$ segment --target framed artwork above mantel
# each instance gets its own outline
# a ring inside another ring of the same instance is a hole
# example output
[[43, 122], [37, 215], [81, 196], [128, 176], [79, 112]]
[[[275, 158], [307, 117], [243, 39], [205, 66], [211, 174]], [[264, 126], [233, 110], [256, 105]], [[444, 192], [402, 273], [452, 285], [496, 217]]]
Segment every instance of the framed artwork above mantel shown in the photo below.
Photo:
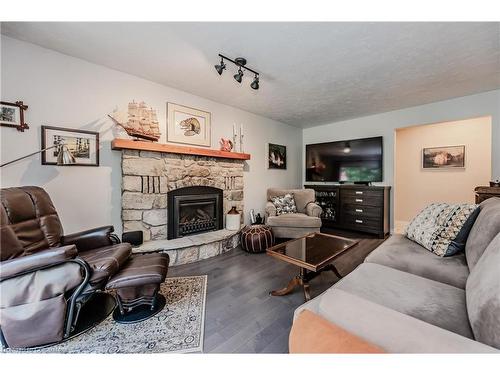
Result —
[[211, 145], [211, 113], [197, 109], [173, 103], [167, 103], [167, 142], [180, 143], [192, 145], [210, 147]]

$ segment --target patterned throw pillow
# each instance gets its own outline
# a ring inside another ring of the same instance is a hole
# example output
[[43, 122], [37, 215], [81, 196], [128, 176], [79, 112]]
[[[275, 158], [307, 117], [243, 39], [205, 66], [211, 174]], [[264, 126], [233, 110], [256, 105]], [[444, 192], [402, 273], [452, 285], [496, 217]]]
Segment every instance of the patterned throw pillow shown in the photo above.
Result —
[[289, 193], [288, 193], [283, 196], [275, 196], [271, 197], [271, 202], [275, 205], [276, 209], [276, 212], [277, 216], [284, 214], [291, 213], [295, 213], [297, 212], [297, 208], [295, 202], [293, 194]]
[[422, 210], [410, 223], [406, 229], [405, 235], [410, 239], [416, 242], [437, 255], [442, 257], [454, 255], [459, 251], [463, 250], [465, 246], [465, 241], [479, 211], [478, 205], [472, 204], [459, 204], [433, 203]]

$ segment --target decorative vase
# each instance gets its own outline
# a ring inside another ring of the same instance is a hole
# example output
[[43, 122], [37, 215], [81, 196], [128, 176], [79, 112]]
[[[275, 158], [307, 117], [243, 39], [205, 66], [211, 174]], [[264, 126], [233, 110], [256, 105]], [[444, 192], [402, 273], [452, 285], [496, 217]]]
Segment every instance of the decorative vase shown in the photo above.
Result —
[[226, 214], [226, 229], [236, 231], [240, 229], [240, 213], [237, 211], [236, 206], [232, 206], [231, 210]]

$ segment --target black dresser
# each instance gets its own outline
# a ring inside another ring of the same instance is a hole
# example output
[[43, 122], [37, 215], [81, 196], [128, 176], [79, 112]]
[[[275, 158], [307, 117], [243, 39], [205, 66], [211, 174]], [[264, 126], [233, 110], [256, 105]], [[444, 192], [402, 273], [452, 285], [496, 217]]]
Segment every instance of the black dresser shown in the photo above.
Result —
[[323, 208], [322, 219], [322, 227], [343, 229], [375, 234], [382, 238], [389, 234], [390, 226], [389, 218], [390, 186], [382, 186], [345, 185], [305, 185], [305, 188], [310, 188], [315, 190], [317, 203]]

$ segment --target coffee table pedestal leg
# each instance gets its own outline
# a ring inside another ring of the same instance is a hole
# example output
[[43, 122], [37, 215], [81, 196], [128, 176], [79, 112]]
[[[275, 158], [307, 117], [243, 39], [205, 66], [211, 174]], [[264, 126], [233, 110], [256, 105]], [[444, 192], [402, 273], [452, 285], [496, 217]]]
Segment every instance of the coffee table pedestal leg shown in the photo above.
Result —
[[305, 301], [310, 301], [309, 285], [306, 270], [302, 268], [300, 270], [300, 274], [291, 279], [287, 286], [287, 287], [277, 290], [269, 292], [271, 296], [283, 296], [289, 294], [298, 286], [302, 286], [304, 293]]

